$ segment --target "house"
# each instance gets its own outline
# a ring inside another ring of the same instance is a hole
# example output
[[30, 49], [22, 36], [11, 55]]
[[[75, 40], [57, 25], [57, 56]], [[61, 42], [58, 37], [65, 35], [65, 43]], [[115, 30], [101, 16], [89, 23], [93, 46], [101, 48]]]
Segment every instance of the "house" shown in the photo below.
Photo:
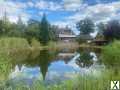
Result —
[[108, 44], [108, 40], [105, 40], [104, 36], [102, 35], [104, 34], [98, 33], [94, 40], [92, 41], [95, 45], [99, 45], [99, 46]]
[[91, 35], [85, 34], [81, 34], [77, 37], [79, 37], [79, 39], [86, 41], [90, 41], [94, 39]]
[[90, 36], [92, 35], [86, 34], [80, 34], [78, 37], [78, 42], [81, 43], [91, 43], [94, 38], [95, 37]]
[[70, 28], [66, 27], [67, 28], [59, 28], [57, 31], [57, 36], [59, 41], [69, 42], [74, 41], [76, 40], [76, 36], [72, 30]]

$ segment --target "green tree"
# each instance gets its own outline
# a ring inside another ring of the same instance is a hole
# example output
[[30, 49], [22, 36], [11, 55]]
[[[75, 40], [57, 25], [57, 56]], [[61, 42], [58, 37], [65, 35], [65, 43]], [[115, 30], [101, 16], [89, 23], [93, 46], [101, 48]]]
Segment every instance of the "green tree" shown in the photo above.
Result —
[[0, 36], [3, 34], [4, 30], [4, 25], [2, 20], [0, 20]]
[[38, 39], [39, 35], [39, 24], [41, 23], [35, 20], [32, 20], [32, 19], [28, 21], [28, 24], [25, 32], [25, 36], [30, 44], [31, 42], [31, 41], [33, 38]]
[[103, 31], [104, 32], [106, 28], [106, 24], [105, 24], [101, 22], [102, 23], [100, 23], [97, 25], [98, 29], [98, 33], [102, 35], [103, 35]]
[[54, 25], [51, 25], [50, 28], [50, 40], [55, 41], [57, 41], [57, 36], [58, 38], [57, 31], [58, 27]]
[[79, 30], [81, 34], [89, 34], [93, 32], [94, 32], [94, 26], [95, 26], [92, 20], [88, 18], [84, 18], [86, 19], [79, 21], [76, 25], [77, 29]]
[[41, 21], [40, 25], [40, 29], [38, 30], [40, 30], [39, 37], [40, 42], [44, 45], [45, 45], [49, 42], [50, 38], [50, 34], [49, 27], [50, 26], [46, 18], [46, 15], [44, 14]]
[[0, 36], [7, 36], [8, 33], [11, 29], [11, 24], [8, 18], [7, 17], [6, 12], [0, 21]]
[[120, 24], [118, 20], [111, 20], [111, 22], [110, 20], [106, 26], [106, 28], [104, 32], [104, 36], [107, 40], [112, 41], [115, 39], [116, 39], [120, 40]]
[[11, 23], [11, 28], [8, 34], [8, 36], [13, 37], [23, 37], [24, 35], [25, 29], [26, 27], [21, 18], [20, 16], [17, 22], [18, 23]]
[[18, 36], [23, 37], [25, 30], [25, 25], [22, 20], [21, 16], [20, 15], [17, 23], [17, 26]]

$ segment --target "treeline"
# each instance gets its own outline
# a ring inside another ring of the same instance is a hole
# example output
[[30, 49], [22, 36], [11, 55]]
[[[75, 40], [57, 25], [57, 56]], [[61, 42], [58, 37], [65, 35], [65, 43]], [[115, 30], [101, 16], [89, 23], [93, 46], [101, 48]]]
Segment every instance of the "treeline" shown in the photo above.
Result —
[[[57, 36], [58, 34], [57, 29], [60, 29], [56, 26], [54, 26], [50, 24], [47, 20], [46, 15], [44, 14], [41, 20], [41, 21], [31, 19], [26, 23], [28, 24], [24, 24], [20, 16], [17, 22], [18, 23], [11, 23], [7, 17], [8, 16], [4, 16], [3, 19], [0, 20], [0, 37], [21, 37], [27, 39], [30, 45], [32, 39], [34, 38], [34, 39], [38, 40], [41, 44], [45, 45], [50, 41], [55, 41], [57, 40]], [[102, 23], [96, 24], [89, 18], [84, 18], [86, 19], [80, 20], [81, 21], [77, 22], [76, 27], [80, 32], [79, 36], [78, 37], [78, 39], [80, 39], [79, 37], [82, 33], [84, 35], [90, 36], [89, 35], [92, 33], [96, 31], [98, 32], [99, 37], [103, 37], [105, 39], [110, 41], [116, 39], [120, 39], [120, 24], [119, 20], [112, 20], [106, 23]]]
[[120, 37], [120, 21], [118, 20], [111, 20], [105, 23], [102, 23], [102, 22], [98, 24], [95, 24], [90, 18], [86, 18], [80, 21], [76, 24], [77, 29], [80, 31], [80, 36], [81, 34], [86, 35], [90, 35], [90, 33], [92, 33], [96, 31], [98, 32], [99, 37], [104, 37], [104, 39], [111, 41], [115, 39], [118, 39], [119, 41]]
[[23, 23], [22, 19], [21, 18], [20, 16], [17, 22], [18, 23], [11, 23], [7, 17], [6, 16], [2, 17], [4, 18], [0, 20], [0, 37], [19, 37], [26, 38], [30, 45], [32, 39], [34, 38], [35, 39], [39, 41], [40, 41], [41, 44], [45, 45], [51, 40], [55, 41], [56, 39], [54, 26], [50, 25], [51, 24], [47, 21], [46, 16], [45, 14], [44, 14], [41, 20], [42, 21], [39, 21], [31, 19], [26, 23], [28, 24]]

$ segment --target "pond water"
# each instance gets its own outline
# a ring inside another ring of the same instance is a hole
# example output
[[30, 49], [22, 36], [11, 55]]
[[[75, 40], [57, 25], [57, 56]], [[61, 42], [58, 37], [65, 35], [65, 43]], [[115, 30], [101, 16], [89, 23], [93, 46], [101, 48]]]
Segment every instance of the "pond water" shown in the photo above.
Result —
[[71, 50], [67, 49], [62, 49], [64, 50], [55, 50], [57, 51], [51, 50], [46, 50], [36, 51], [29, 53], [22, 53], [22, 51], [18, 53], [12, 53], [12, 56], [14, 60], [12, 60], [10, 67], [11, 68], [7, 67], [8, 69], [7, 73], [4, 74], [9, 80], [12, 84], [12, 82], [14, 83], [18, 82], [23, 81], [28, 84], [32, 84], [33, 80], [40, 80], [40, 81], [45, 83], [46, 85], [59, 83], [62, 81], [66, 80], [73, 79], [79, 75], [83, 75], [88, 74], [90, 75], [99, 76], [104, 68], [104, 64], [103, 66], [99, 61], [100, 52], [99, 50], [83, 49], [75, 49]]

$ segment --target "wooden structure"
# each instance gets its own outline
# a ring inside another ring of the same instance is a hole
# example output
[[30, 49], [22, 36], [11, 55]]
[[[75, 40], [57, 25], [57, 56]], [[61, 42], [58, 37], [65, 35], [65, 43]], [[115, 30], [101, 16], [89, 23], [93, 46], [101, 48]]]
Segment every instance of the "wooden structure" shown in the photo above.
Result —
[[92, 42], [97, 45], [102, 46], [100, 45], [105, 45], [109, 42], [106, 40], [93, 40]]
[[59, 31], [57, 32], [58, 36], [57, 34], [58, 37], [58, 40], [61, 41], [67, 42], [74, 41], [76, 40], [76, 36], [73, 32], [72, 30], [67, 27], [65, 28], [58, 28], [60, 29], [56, 31]]
[[105, 41], [104, 35], [101, 33], [99, 31], [96, 37], [92, 42], [96, 45], [102, 46], [100, 45], [105, 45], [109, 42], [106, 40]]

